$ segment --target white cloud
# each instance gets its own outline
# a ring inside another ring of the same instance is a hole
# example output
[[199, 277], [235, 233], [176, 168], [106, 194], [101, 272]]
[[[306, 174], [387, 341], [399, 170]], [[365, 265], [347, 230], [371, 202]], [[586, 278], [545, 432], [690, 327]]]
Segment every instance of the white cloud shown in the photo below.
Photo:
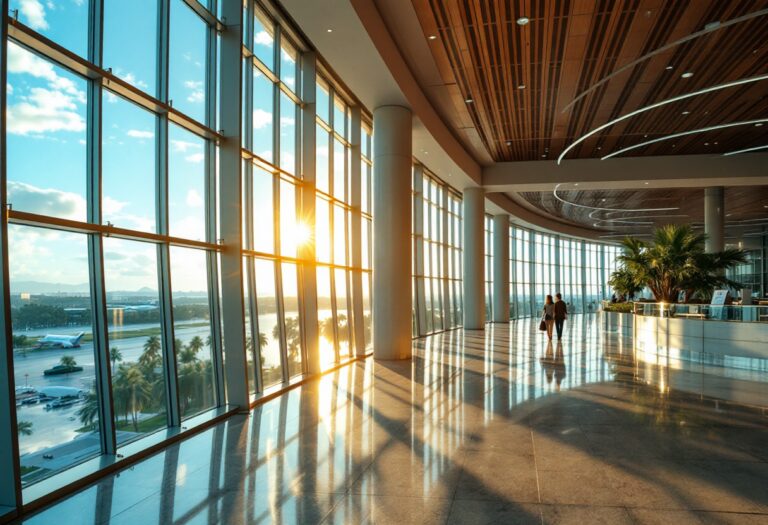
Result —
[[186, 152], [195, 149], [201, 148], [201, 145], [197, 143], [186, 141], [181, 140], [171, 139], [171, 143], [174, 151], [181, 152]]
[[271, 124], [272, 122], [272, 113], [265, 111], [261, 109], [255, 109], [253, 112], [253, 125], [254, 129], [261, 129]]
[[102, 205], [102, 209], [103, 213], [109, 215], [113, 215], [118, 213], [126, 206], [126, 202], [119, 201], [109, 196], [104, 196]]
[[123, 72], [119, 67], [115, 72], [116, 76], [120, 77], [128, 83], [135, 86], [139, 87], [145, 90], [148, 88], [148, 84], [145, 81], [137, 79], [133, 72]]
[[257, 33], [254, 40], [256, 44], [267, 46], [272, 46], [273, 42], [273, 37], [267, 32], [262, 30]]
[[130, 137], [134, 138], [145, 139], [149, 139], [154, 137], [154, 132], [150, 131], [138, 130], [132, 129], [128, 130], [126, 134]]
[[185, 157], [185, 161], [192, 163], [199, 163], [203, 162], [204, 158], [205, 158], [204, 153], [200, 152], [198, 153], [194, 153], [191, 155]]
[[191, 207], [202, 207], [204, 203], [203, 199], [199, 193], [195, 190], [192, 189], [187, 192], [186, 200], [186, 204]]
[[49, 188], [45, 189], [17, 181], [8, 181], [8, 200], [15, 209], [29, 211], [34, 213], [76, 220], [84, 220], [86, 215], [86, 202], [82, 196], [72, 193]]
[[7, 83], [6, 86], [6, 90], [9, 95], [13, 93], [13, 86], [9, 83]]
[[27, 51], [11, 41], [8, 41], [8, 73], [26, 73], [38, 78], [43, 78], [50, 81], [55, 81], [58, 77], [52, 64]]
[[48, 24], [45, 18], [45, 10], [42, 4], [37, 0], [21, 0], [20, 5], [20, 10], [24, 20], [33, 29], [38, 30], [45, 30], [49, 28]]
[[188, 95], [187, 100], [194, 103], [199, 103], [204, 101], [203, 82], [201, 81], [190, 81], [192, 80], [184, 82], [185, 87], [191, 90], [191, 93]]
[[281, 117], [280, 120], [280, 124], [283, 126], [288, 126], [295, 125], [295, 118], [291, 117]]
[[82, 139], [80, 139], [78, 140], [79, 144], [84, 145], [88, 144], [87, 143], [86, 140]]
[[13, 134], [24, 135], [31, 133], [38, 133], [62, 131], [81, 132], [86, 128], [85, 122], [81, 115], [74, 110], [78, 109], [71, 96], [64, 93], [43, 88], [31, 88], [29, 96], [24, 101], [7, 108], [7, 120], [8, 132]]

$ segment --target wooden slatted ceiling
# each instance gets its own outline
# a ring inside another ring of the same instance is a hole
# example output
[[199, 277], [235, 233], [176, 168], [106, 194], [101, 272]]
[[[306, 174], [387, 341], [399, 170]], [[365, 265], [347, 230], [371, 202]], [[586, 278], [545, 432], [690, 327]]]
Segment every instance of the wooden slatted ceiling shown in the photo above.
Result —
[[[768, 0], [505, 0], [411, 0], [426, 36], [439, 36], [429, 44], [445, 85], [459, 87], [452, 90], [453, 104], [437, 108], [445, 115], [464, 110], [467, 116], [447, 117], [462, 137], [462, 127], [473, 125], [494, 161], [552, 159], [577, 138], [611, 119], [664, 99], [733, 80], [768, 73], [768, 15], [720, 29], [647, 60], [608, 81], [565, 111], [561, 111], [580, 93], [624, 65], [671, 42], [703, 29], [709, 23], [733, 19], [768, 7]], [[568, 158], [598, 157], [615, 150], [659, 136], [729, 122], [768, 117], [768, 80], [714, 93], [654, 110], [623, 122], [585, 141], [568, 154]], [[732, 151], [766, 143], [766, 126], [761, 129], [734, 128], [634, 150], [631, 155], [695, 154]], [[531, 19], [526, 27], [515, 24], [522, 15]], [[684, 71], [694, 71], [693, 78], [681, 79]]]
[[[675, 207], [680, 209], [669, 211], [641, 212], [624, 211], [620, 212], [593, 211], [594, 209], [571, 206], [556, 199], [551, 192], [523, 192], [516, 194], [535, 207], [554, 217], [577, 225], [608, 232], [637, 231], [648, 231], [650, 226], [623, 226], [619, 223], [614, 224], [598, 221], [605, 218], [624, 219], [647, 216], [654, 226], [673, 223], [703, 224], [704, 202], [704, 190], [697, 188], [675, 188], [677, 189], [619, 190], [569, 190], [559, 191], [558, 195], [567, 201], [593, 207], [630, 209]], [[768, 226], [768, 211], [764, 206], [768, 205], [768, 186], [744, 186], [725, 188], [726, 224], [733, 226], [740, 225], [746, 228], [756, 228], [740, 221], [760, 222], [758, 227]], [[664, 217], [650, 218], [654, 215], [681, 215], [681, 217]], [[645, 219], [632, 219], [640, 222]]]

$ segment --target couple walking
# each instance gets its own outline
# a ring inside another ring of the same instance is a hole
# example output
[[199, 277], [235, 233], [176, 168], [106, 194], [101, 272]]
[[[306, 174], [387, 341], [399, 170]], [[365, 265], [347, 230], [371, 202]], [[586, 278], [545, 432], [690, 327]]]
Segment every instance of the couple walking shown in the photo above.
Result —
[[556, 327], [558, 341], [562, 338], [563, 326], [567, 316], [567, 307], [560, 293], [555, 294], [556, 299], [553, 303], [552, 295], [547, 295], [545, 301], [543, 312], [542, 321], [545, 325], [548, 338], [552, 341], [553, 333], [553, 327]]

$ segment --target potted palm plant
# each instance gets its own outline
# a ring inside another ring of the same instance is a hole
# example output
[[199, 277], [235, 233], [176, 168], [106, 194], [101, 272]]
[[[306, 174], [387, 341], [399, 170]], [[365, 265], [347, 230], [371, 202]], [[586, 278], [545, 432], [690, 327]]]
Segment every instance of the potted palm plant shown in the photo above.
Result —
[[729, 287], [738, 288], [740, 284], [725, 277], [725, 271], [747, 261], [745, 253], [739, 249], [728, 249], [715, 253], [705, 253], [706, 235], [695, 231], [688, 225], [666, 225], [655, 230], [652, 242], [648, 243], [636, 238], [627, 237], [621, 243], [625, 252], [617, 258], [621, 267], [610, 276], [618, 282], [625, 279], [649, 289], [657, 302], [675, 303], [681, 291], [685, 292], [686, 301], [695, 296], [703, 300], [708, 299], [715, 288]]

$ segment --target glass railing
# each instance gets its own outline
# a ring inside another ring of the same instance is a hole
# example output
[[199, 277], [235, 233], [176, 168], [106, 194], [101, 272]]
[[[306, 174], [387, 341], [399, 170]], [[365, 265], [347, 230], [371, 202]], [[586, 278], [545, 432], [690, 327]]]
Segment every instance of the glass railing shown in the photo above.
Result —
[[742, 322], [759, 322], [768, 323], [768, 305], [726, 305], [690, 304], [656, 303], [635, 302], [634, 307], [634, 314], [643, 316], [677, 318]]

